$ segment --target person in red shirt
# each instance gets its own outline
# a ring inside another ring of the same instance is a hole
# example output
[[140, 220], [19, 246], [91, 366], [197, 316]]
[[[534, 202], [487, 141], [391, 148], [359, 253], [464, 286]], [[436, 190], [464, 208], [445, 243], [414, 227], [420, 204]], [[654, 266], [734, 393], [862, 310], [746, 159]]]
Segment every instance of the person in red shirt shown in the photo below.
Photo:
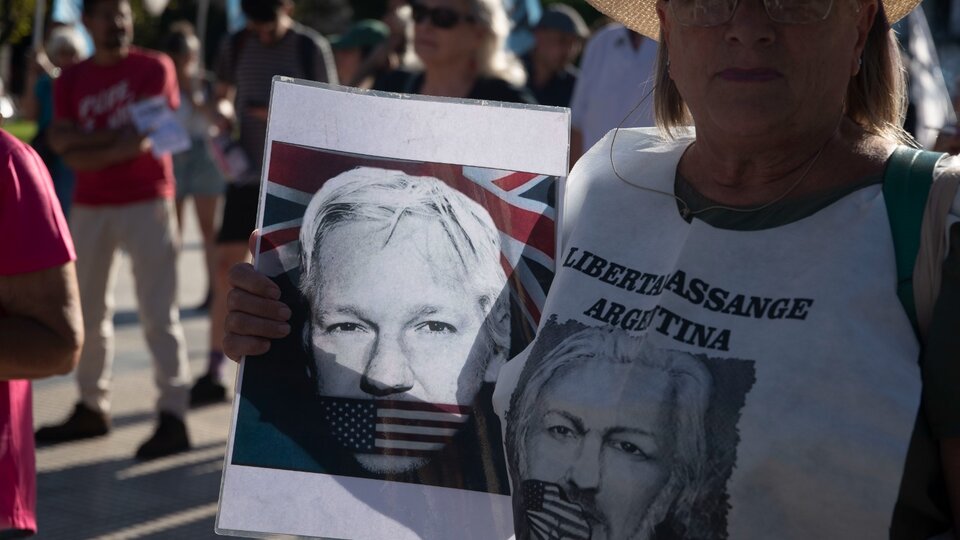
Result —
[[49, 130], [50, 145], [77, 174], [71, 225], [77, 253], [77, 272], [87, 337], [76, 373], [81, 397], [71, 416], [63, 423], [37, 430], [36, 441], [50, 443], [104, 435], [109, 432], [109, 388], [113, 349], [113, 288], [117, 250], [121, 248], [129, 255], [135, 280], [140, 319], [155, 365], [155, 381], [159, 388], [159, 422], [155, 433], [137, 449], [137, 458], [148, 459], [186, 450], [190, 446], [184, 421], [189, 389], [189, 367], [176, 301], [177, 279], [176, 264], [178, 235], [173, 202], [174, 182], [171, 155], [153, 156], [150, 139], [134, 130], [128, 105], [162, 95], [173, 110], [179, 106], [179, 94], [173, 62], [164, 54], [130, 46], [134, 27], [129, 0], [84, 0], [83, 21], [95, 44], [94, 56], [65, 70], [54, 86], [54, 120]]
[[74, 262], [74, 249], [50, 176], [37, 152], [0, 128], [0, 230], [5, 231], [0, 237], [0, 538], [19, 538], [36, 532], [36, 480], [30, 379], [68, 373], [76, 364], [83, 338], [83, 332]]

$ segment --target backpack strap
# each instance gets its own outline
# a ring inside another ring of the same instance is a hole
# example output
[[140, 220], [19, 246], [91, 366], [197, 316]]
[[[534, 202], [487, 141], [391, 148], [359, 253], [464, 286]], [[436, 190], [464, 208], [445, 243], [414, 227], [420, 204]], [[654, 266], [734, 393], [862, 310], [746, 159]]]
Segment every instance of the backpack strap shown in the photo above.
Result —
[[932, 184], [934, 168], [944, 154], [914, 149], [904, 146], [898, 146], [891, 157], [885, 171], [883, 185], [883, 193], [894, 243], [897, 272], [897, 294], [918, 336], [920, 335], [914, 298], [913, 279], [913, 271], [919, 250], [924, 211]]

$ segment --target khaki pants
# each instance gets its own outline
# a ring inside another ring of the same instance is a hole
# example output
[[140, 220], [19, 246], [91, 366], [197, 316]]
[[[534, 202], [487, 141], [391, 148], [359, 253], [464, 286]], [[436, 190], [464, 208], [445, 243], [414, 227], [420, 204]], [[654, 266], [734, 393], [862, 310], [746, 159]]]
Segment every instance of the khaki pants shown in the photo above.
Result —
[[76, 267], [86, 336], [77, 370], [77, 378], [82, 402], [93, 410], [109, 413], [109, 390], [114, 350], [114, 288], [116, 280], [116, 259], [120, 247], [129, 254], [134, 278], [139, 317], [154, 363], [154, 380], [160, 392], [157, 408], [182, 418], [187, 409], [190, 379], [188, 360], [176, 297], [177, 287], [177, 236], [173, 201], [166, 199], [155, 199], [150, 201], [114, 206], [88, 206], [77, 204], [72, 209], [70, 224], [77, 255]]

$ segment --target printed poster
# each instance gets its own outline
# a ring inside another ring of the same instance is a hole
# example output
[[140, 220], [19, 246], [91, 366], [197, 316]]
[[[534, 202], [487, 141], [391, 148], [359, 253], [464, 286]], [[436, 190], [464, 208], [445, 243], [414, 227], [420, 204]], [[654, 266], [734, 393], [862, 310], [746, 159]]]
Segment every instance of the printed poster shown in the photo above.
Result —
[[501, 425], [492, 407], [493, 384], [501, 366], [531, 343], [555, 269], [557, 207], [567, 162], [569, 118], [565, 109], [404, 97], [278, 79], [274, 79], [258, 220], [261, 236], [254, 265], [281, 285], [282, 300], [293, 308], [291, 336], [274, 342], [268, 354], [242, 362], [223, 479], [217, 530], [227, 534], [284, 534], [333, 538], [455, 538], [506, 539], [513, 535], [513, 517]]

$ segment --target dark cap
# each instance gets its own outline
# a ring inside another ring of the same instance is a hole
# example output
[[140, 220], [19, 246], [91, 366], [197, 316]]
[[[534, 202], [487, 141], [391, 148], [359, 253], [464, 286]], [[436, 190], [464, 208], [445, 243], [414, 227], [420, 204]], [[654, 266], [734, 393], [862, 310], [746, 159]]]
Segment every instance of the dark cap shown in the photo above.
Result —
[[562, 4], [552, 4], [544, 10], [543, 14], [535, 29], [547, 29], [556, 30], [570, 34], [574, 34], [582, 38], [586, 38], [590, 35], [586, 24], [580, 14], [570, 6]]
[[389, 38], [390, 31], [387, 25], [379, 20], [371, 19], [365, 19], [357, 22], [350, 26], [347, 31], [340, 35], [331, 37], [331, 45], [333, 49], [370, 48], [375, 47]]

